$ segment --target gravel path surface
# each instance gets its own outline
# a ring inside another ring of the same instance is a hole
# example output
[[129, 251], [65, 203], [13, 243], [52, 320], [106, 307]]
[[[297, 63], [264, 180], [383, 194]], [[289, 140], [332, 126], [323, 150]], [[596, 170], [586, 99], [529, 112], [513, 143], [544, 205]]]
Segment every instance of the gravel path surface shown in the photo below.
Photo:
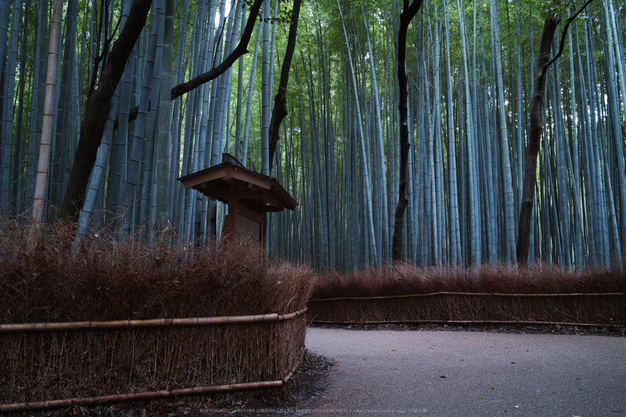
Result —
[[475, 332], [356, 330], [309, 328], [305, 345], [311, 352], [334, 360], [329, 382], [321, 396], [306, 405], [307, 409], [299, 409], [295, 416], [314, 415], [385, 416], [402, 415], [459, 416], [626, 416], [626, 338], [616, 337]]

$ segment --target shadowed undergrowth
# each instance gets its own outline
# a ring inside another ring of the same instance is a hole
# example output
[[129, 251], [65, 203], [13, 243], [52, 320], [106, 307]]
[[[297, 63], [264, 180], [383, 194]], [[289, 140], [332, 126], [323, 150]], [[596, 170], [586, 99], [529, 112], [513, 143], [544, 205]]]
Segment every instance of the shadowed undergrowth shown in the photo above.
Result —
[[[207, 248], [189, 245], [166, 244], [168, 236], [158, 236], [154, 245], [143, 244], [134, 239], [118, 242], [102, 233], [87, 234], [78, 245], [73, 245], [72, 227], [63, 226], [42, 226], [41, 232], [31, 236], [28, 231], [10, 223], [0, 228], [0, 324], [47, 322], [105, 321], [135, 319], [180, 318], [291, 313], [305, 308], [310, 297], [316, 276], [308, 267], [266, 260], [262, 248], [243, 239], [232, 238]], [[258, 323], [151, 328], [9, 333], [0, 335], [0, 403], [37, 401], [195, 387], [283, 380], [302, 358], [307, 324], [306, 314], [288, 320]]]
[[277, 313], [284, 314], [304, 308], [310, 296], [315, 277], [311, 269], [286, 263], [266, 261], [261, 246], [252, 244], [244, 239], [231, 239], [209, 248], [187, 245], [167, 244], [167, 239], [158, 239], [155, 245], [143, 244], [134, 239], [120, 242], [102, 237], [103, 233], [92, 233], [84, 237], [79, 245], [72, 247], [73, 239], [70, 227], [44, 226], [44, 230], [32, 239], [27, 236], [28, 232], [14, 225], [9, 224], [3, 227], [0, 237], [0, 316], [0, 323], [83, 321], [199, 317]]
[[389, 264], [377, 269], [372, 267], [346, 274], [342, 274], [332, 271], [323, 274], [318, 280], [313, 293], [313, 299], [343, 297], [365, 297], [416, 294], [425, 294], [437, 292], [464, 292], [487, 293], [530, 294], [621, 292], [626, 291], [626, 278], [620, 267], [591, 269], [581, 272], [543, 264], [530, 268], [509, 267], [503, 264], [494, 263], [483, 265], [478, 268], [464, 270], [455, 268], [419, 267], [414, 265], [396, 264]]
[[419, 323], [455, 322], [460, 323], [551, 323], [593, 325], [626, 326], [626, 279], [620, 267], [608, 269], [592, 269], [582, 272], [572, 271], [553, 266], [541, 265], [531, 268], [516, 268], [498, 264], [487, 265], [467, 270], [394, 264], [377, 269], [369, 268], [344, 275], [330, 271], [319, 278], [310, 305], [309, 314], [315, 322], [330, 323], [384, 323], [388, 322]]

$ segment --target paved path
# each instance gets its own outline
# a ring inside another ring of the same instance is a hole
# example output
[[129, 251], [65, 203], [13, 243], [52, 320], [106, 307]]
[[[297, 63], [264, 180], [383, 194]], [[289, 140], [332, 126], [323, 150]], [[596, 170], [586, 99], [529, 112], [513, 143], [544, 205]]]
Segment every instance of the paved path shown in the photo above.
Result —
[[418, 331], [365, 331], [310, 328], [305, 343], [311, 351], [334, 360], [335, 364], [331, 371], [329, 385], [321, 397], [308, 405], [309, 410], [299, 410], [298, 415], [385, 416], [404, 415], [457, 416], [626, 416], [626, 338], [591, 336], [514, 334], [470, 332]]

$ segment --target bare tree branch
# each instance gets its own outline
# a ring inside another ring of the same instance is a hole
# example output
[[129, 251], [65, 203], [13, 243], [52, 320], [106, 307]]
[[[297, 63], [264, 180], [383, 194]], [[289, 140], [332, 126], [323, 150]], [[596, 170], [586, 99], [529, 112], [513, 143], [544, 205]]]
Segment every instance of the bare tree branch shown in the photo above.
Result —
[[[254, 28], [255, 22], [262, 4], [263, 0], [255, 0], [255, 3], [251, 6], [250, 14], [238, 45], [229, 56], [225, 58], [223, 62], [206, 73], [201, 74], [186, 82], [173, 87], [171, 91], [171, 101], [186, 93], [218, 77], [231, 67], [236, 60], [243, 55], [248, 52], [247, 48]], [[136, 120], [138, 113], [138, 106], [129, 111], [129, 122]], [[117, 118], [113, 129], [117, 129], [118, 123]]]
[[563, 51], [567, 33], [568, 33], [569, 26], [588, 5], [595, 0], [588, 0], [580, 9], [567, 20], [565, 26], [561, 35], [559, 50], [557, 54], [547, 63], [546, 63], [544, 67], [544, 71], [561, 56]]
[[197, 76], [186, 82], [173, 87], [171, 91], [171, 98], [172, 100], [194, 89], [203, 84], [216, 78], [228, 70], [239, 57], [248, 52], [247, 48], [255, 25], [255, 21], [258, 15], [263, 0], [256, 0], [251, 7], [249, 16], [245, 28], [238, 45], [224, 61], [207, 72]]
[[290, 26], [288, 38], [288, 42], [282, 67], [280, 80], [277, 93], [275, 97], [275, 101], [269, 128], [269, 155], [270, 173], [273, 166], [273, 160], [276, 148], [279, 138], [279, 129], [282, 122], [288, 113], [287, 109], [286, 98], [287, 88], [291, 64], [296, 43], [297, 31], [301, 0], [294, 0], [292, 15], [292, 20]]

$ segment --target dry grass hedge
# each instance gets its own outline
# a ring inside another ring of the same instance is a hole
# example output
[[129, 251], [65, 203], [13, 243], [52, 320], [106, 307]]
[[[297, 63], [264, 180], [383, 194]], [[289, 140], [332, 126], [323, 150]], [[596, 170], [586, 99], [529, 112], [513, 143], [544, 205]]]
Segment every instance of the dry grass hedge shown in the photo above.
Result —
[[[119, 244], [100, 233], [93, 233], [83, 239], [80, 245], [72, 247], [72, 231], [68, 226], [46, 227], [33, 238], [16, 224], [3, 224], [0, 238], [0, 324], [228, 316], [291, 313], [305, 308], [312, 291], [315, 275], [310, 269], [266, 260], [261, 247], [242, 240], [233, 239], [208, 249], [191, 246], [168, 245], [163, 237], [157, 245], [142, 244], [133, 239]], [[303, 354], [306, 323], [305, 315], [279, 322], [229, 325], [55, 332], [31, 334], [0, 334], [0, 403], [96, 396], [166, 389], [283, 379]]]
[[[621, 267], [606, 269], [591, 269], [581, 273], [552, 266], [540, 265], [530, 269], [508, 267], [500, 264], [491, 264], [468, 270], [428, 267], [400, 264], [386, 265], [379, 269], [370, 268], [346, 274], [341, 274], [331, 271], [318, 279], [308, 313], [313, 320], [323, 322], [348, 322], [355, 323], [372, 322], [469, 321], [556, 322], [569, 323], [626, 325], [626, 278]], [[592, 295], [600, 293], [614, 293], [623, 295]], [[575, 296], [563, 296], [563, 294], [580, 294]]]

